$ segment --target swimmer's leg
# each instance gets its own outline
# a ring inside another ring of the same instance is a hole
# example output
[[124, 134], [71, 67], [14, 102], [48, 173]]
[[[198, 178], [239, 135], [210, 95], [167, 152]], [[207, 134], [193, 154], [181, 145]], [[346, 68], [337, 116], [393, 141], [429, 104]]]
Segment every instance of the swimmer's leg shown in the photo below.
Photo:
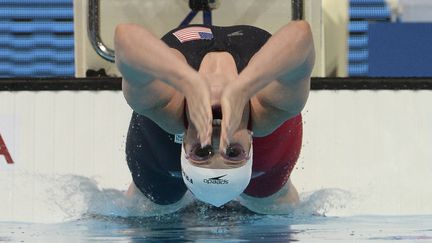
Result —
[[[138, 204], [138, 208], [139, 207], [145, 207], [144, 211], [146, 216], [155, 215], [160, 215], [173, 213], [183, 208], [188, 202], [186, 197], [184, 196], [179, 200], [170, 204], [161, 205], [163, 204], [158, 204], [149, 198], [137, 188], [134, 182], [132, 182], [129, 187], [125, 194], [132, 202]], [[136, 209], [137, 205], [134, 205]]]
[[181, 171], [180, 160], [181, 144], [174, 143], [174, 137], [166, 132], [150, 119], [134, 112], [132, 116], [126, 141], [126, 159], [133, 181], [126, 195], [130, 197], [130, 202], [133, 209], [138, 208], [144, 215], [151, 214], [155, 215], [160, 214], [170, 213], [178, 210], [183, 202], [187, 188], [180, 176], [174, 175], [170, 172]]
[[240, 203], [251, 211], [262, 214], [286, 214], [291, 212], [293, 207], [299, 203], [299, 195], [296, 189], [292, 183], [290, 178], [283, 187], [277, 192], [267, 197], [259, 198], [250, 196], [244, 193], [240, 195]]

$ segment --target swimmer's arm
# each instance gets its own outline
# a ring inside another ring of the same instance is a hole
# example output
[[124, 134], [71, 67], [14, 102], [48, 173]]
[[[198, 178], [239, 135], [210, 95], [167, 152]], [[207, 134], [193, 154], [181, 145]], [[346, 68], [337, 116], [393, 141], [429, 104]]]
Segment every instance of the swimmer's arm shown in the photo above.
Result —
[[114, 40], [117, 66], [123, 77], [122, 88], [125, 98], [132, 109], [138, 113], [146, 116], [154, 121], [165, 130], [171, 133], [180, 133], [184, 131], [183, 122], [183, 115], [184, 97], [181, 91], [188, 83], [197, 78], [197, 72], [190, 67], [181, 53], [174, 49], [170, 48], [146, 29], [140, 26], [132, 24], [121, 24], [116, 27]]
[[263, 136], [270, 133], [286, 120], [300, 113], [304, 106], [307, 100], [310, 88], [310, 77], [313, 67], [315, 58], [313, 40], [309, 24], [304, 21], [293, 21], [285, 26], [272, 36], [260, 50], [254, 56], [246, 67], [239, 76], [241, 86], [246, 88], [247, 95], [251, 97], [252, 107], [252, 115], [254, 123], [254, 134], [258, 136]]

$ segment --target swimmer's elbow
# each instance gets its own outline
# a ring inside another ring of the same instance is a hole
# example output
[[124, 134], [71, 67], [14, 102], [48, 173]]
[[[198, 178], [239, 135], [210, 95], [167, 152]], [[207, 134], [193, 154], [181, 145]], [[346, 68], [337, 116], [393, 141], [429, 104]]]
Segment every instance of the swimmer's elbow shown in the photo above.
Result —
[[138, 39], [140, 42], [144, 35], [144, 37], [148, 35], [151, 35], [150, 31], [145, 28], [145, 27], [132, 23], [121, 23], [116, 26], [114, 33], [114, 42], [121, 45], [126, 44], [129, 40], [134, 39]]
[[126, 36], [130, 35], [134, 30], [137, 26], [136, 24], [122, 23], [116, 26], [114, 33], [114, 39], [116, 43], [120, 43], [126, 39]]
[[[296, 58], [295, 65], [295, 69], [296, 75], [300, 75], [302, 77], [307, 77], [311, 74], [315, 61], [315, 52], [313, 36], [311, 29], [311, 27], [307, 21], [300, 20], [302, 21], [294, 21], [285, 26], [282, 31], [285, 38], [285, 40], [291, 40], [284, 42], [285, 46], [283, 47], [289, 50], [293, 50], [292, 56]], [[290, 72], [289, 75], [293, 75]]]
[[294, 22], [300, 30], [301, 29], [304, 33], [308, 33], [309, 34], [313, 32], [311, 32], [311, 28], [310, 24], [306, 21], [304, 20], [300, 20], [298, 21], [294, 21]]
[[128, 24], [120, 24], [116, 26], [114, 36], [114, 40], [115, 58], [115, 62], [118, 68], [120, 69], [124, 53], [126, 51], [124, 47], [127, 46], [126, 41], [127, 41], [127, 37], [126, 37], [129, 31], [128, 28], [129, 30]]
[[313, 37], [312, 36], [312, 32], [310, 24], [307, 21], [301, 20], [297, 21], [293, 21], [292, 23], [293, 27], [298, 35], [297, 36], [304, 42], [308, 42], [312, 41]]
[[116, 50], [123, 46], [125, 40], [130, 28], [129, 24], [120, 24], [116, 26], [114, 34], [114, 42], [115, 48]]
[[[310, 24], [307, 21], [301, 20], [299, 21], [293, 21], [288, 24], [284, 27], [283, 26], [282, 32], [286, 40], [292, 40], [284, 42], [287, 46], [285, 47], [288, 48], [296, 45], [296, 50], [300, 50], [302, 52], [298, 54], [299, 57], [303, 57], [305, 61], [312, 51], [313, 53], [314, 47], [313, 36]], [[306, 55], [301, 55], [303, 52]]]
[[118, 24], [115, 29], [114, 36], [114, 46], [116, 54], [116, 57], [120, 57], [131, 49], [130, 46], [133, 46], [133, 43], [129, 43], [131, 42], [135, 39], [134, 36], [138, 31], [138, 29], [142, 29], [143, 28], [135, 24], [124, 23], [122, 24]]

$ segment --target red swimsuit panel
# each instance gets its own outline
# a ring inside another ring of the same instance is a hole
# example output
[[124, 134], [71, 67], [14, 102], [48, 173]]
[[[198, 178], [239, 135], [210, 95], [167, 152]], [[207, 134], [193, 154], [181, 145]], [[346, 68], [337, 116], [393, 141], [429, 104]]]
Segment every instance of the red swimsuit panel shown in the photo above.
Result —
[[302, 115], [297, 115], [284, 123], [269, 135], [262, 137], [253, 137], [253, 175], [255, 175], [244, 192], [248, 195], [256, 197], [267, 197], [279, 191], [285, 184], [288, 180], [300, 154], [302, 143]]

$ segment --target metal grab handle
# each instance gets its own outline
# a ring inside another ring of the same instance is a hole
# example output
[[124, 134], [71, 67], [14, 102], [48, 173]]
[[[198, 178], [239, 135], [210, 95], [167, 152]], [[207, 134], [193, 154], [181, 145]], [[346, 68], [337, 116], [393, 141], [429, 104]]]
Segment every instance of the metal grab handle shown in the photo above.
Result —
[[304, 16], [304, 0], [293, 0], [291, 1], [292, 7], [292, 20], [303, 20]]
[[104, 59], [110, 62], [115, 62], [115, 52], [104, 44], [100, 36], [100, 0], [88, 0], [88, 33], [90, 41], [96, 53]]

